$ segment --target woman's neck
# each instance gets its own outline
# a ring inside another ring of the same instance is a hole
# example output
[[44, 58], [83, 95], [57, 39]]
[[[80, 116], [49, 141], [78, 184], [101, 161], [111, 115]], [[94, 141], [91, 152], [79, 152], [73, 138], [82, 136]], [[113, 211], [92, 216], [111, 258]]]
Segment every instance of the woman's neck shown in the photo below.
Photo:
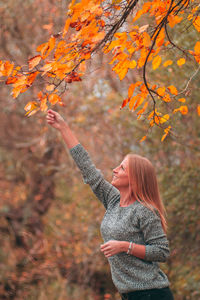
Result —
[[128, 206], [136, 201], [137, 200], [132, 197], [130, 197], [130, 192], [126, 190], [128, 189], [121, 189], [119, 190], [120, 192], [120, 205], [121, 207], [125, 207]]

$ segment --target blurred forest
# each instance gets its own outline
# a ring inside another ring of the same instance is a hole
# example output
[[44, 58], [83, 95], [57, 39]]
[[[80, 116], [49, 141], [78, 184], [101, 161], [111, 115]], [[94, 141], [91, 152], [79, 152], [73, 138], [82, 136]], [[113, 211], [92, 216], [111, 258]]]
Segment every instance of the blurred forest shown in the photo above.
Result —
[[[83, 184], [81, 176], [58, 133], [47, 125], [45, 118], [46, 114], [41, 112], [29, 118], [25, 117], [24, 107], [27, 100], [31, 100], [34, 89], [16, 99], [12, 99], [9, 88], [1, 81], [0, 101], [1, 105], [0, 116], [0, 258], [0, 299], [85, 300], [119, 299], [119, 295], [112, 283], [109, 267], [106, 259], [100, 251], [101, 238], [99, 228], [105, 210], [93, 194], [88, 186]], [[154, 129], [144, 142], [139, 141], [145, 130], [143, 122], [136, 121], [136, 115], [127, 109], [119, 110], [128, 85], [138, 79], [140, 75], [137, 70], [130, 70], [125, 80], [121, 82], [108, 64], [109, 56], [97, 55], [88, 64], [88, 69], [83, 81], [73, 84], [64, 96], [65, 107], [53, 106], [68, 121], [80, 141], [87, 150], [97, 167], [102, 170], [106, 179], [111, 180], [112, 170], [123, 158], [127, 153], [132, 152], [147, 156], [153, 163], [157, 171], [161, 193], [168, 214], [168, 238], [170, 242], [171, 255], [167, 262], [159, 265], [167, 274], [176, 300], [200, 300], [200, 214], [199, 210], [200, 194], [200, 134], [199, 117], [195, 110], [199, 102], [200, 80], [198, 76], [190, 83], [190, 94], [188, 100], [191, 114], [185, 115], [177, 114], [176, 124], [177, 134], [182, 138], [177, 141], [168, 138], [161, 144], [161, 128]], [[50, 35], [62, 30], [69, 1], [49, 0], [8, 0], [0, 4], [0, 57], [23, 65], [34, 54], [36, 46], [48, 39]], [[161, 70], [156, 73], [156, 81], [162, 83], [172, 77], [178, 86], [185, 82], [189, 71], [188, 65], [178, 69], [174, 66], [167, 70]], [[196, 33], [192, 30], [187, 40], [180, 35], [174, 36], [174, 40], [186, 45], [192, 42]], [[166, 54], [166, 58], [170, 59], [171, 54]]]

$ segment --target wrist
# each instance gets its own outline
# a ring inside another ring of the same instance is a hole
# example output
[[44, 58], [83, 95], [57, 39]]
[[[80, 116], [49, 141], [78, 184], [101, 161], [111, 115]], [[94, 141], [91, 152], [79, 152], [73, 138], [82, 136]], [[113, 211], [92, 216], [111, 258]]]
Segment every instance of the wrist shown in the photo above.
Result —
[[68, 124], [64, 121], [63, 122], [60, 126], [59, 130], [62, 134], [64, 132], [69, 128]]
[[129, 246], [130, 243], [125, 241], [120, 242], [122, 243], [121, 248], [122, 246], [122, 252], [126, 252], [127, 253]]

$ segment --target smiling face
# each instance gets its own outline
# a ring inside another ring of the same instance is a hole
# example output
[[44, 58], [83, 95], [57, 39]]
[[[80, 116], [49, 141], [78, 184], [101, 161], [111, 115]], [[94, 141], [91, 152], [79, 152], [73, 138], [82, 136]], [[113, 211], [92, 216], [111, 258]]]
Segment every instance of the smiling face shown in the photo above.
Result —
[[122, 187], [128, 187], [129, 185], [128, 168], [128, 158], [124, 158], [124, 159], [119, 166], [118, 166], [114, 169], [113, 170], [113, 178], [111, 184], [117, 188]]

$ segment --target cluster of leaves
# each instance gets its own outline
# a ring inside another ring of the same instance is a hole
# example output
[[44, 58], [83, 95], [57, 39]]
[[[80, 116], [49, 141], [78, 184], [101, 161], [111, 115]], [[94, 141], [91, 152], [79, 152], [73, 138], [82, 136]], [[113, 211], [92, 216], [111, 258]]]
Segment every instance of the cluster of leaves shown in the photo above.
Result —
[[[36, 99], [29, 101], [25, 107], [26, 115], [30, 116], [40, 110], [46, 112], [49, 104], [53, 105], [57, 104], [64, 106], [61, 96], [72, 82], [80, 81], [86, 70], [86, 62], [96, 52], [101, 51], [105, 54], [112, 53], [110, 64], [116, 63], [112, 69], [123, 81], [129, 69], [142, 69], [141, 80], [131, 84], [128, 89], [128, 97], [123, 101], [121, 108], [128, 106], [130, 110], [136, 111], [139, 120], [142, 115], [149, 124], [149, 129], [156, 125], [165, 129], [161, 141], [172, 131], [170, 120], [173, 114], [180, 112], [183, 116], [189, 112], [185, 97], [190, 80], [184, 90], [178, 91], [173, 82], [168, 86], [161, 86], [147, 81], [147, 71], [154, 71], [162, 67], [167, 68], [176, 63], [179, 68], [191, 59], [197, 68], [195, 76], [199, 69], [200, 59], [200, 41], [196, 41], [194, 49], [182, 49], [171, 40], [169, 30], [174, 29], [177, 25], [192, 26], [200, 33], [199, 3], [195, 0], [155, 0], [144, 2], [136, 0], [114, 0], [110, 3], [98, 0], [83, 0], [77, 3], [73, 0], [69, 6], [68, 15], [63, 31], [51, 36], [49, 40], [37, 47], [38, 54], [28, 60], [28, 67], [24, 69], [20, 66], [16, 66], [10, 61], [0, 61], [0, 76], [7, 77], [6, 83], [13, 86], [12, 95], [14, 99], [29, 89], [35, 83], [45, 80], [45, 90], [39, 91]], [[162, 52], [170, 51], [173, 46], [183, 54], [175, 61], [170, 60], [162, 61]], [[132, 12], [136, 12], [132, 20], [130, 30], [123, 29], [123, 25]], [[157, 107], [160, 102], [166, 104], [162, 113]], [[167, 111], [169, 102], [172, 107], [171, 113]], [[197, 105], [197, 112], [200, 116], [200, 105]], [[139, 25], [146, 20], [146, 24]], [[142, 141], [147, 137], [145, 136], [140, 140]], [[177, 103], [182, 103], [178, 108]]]

